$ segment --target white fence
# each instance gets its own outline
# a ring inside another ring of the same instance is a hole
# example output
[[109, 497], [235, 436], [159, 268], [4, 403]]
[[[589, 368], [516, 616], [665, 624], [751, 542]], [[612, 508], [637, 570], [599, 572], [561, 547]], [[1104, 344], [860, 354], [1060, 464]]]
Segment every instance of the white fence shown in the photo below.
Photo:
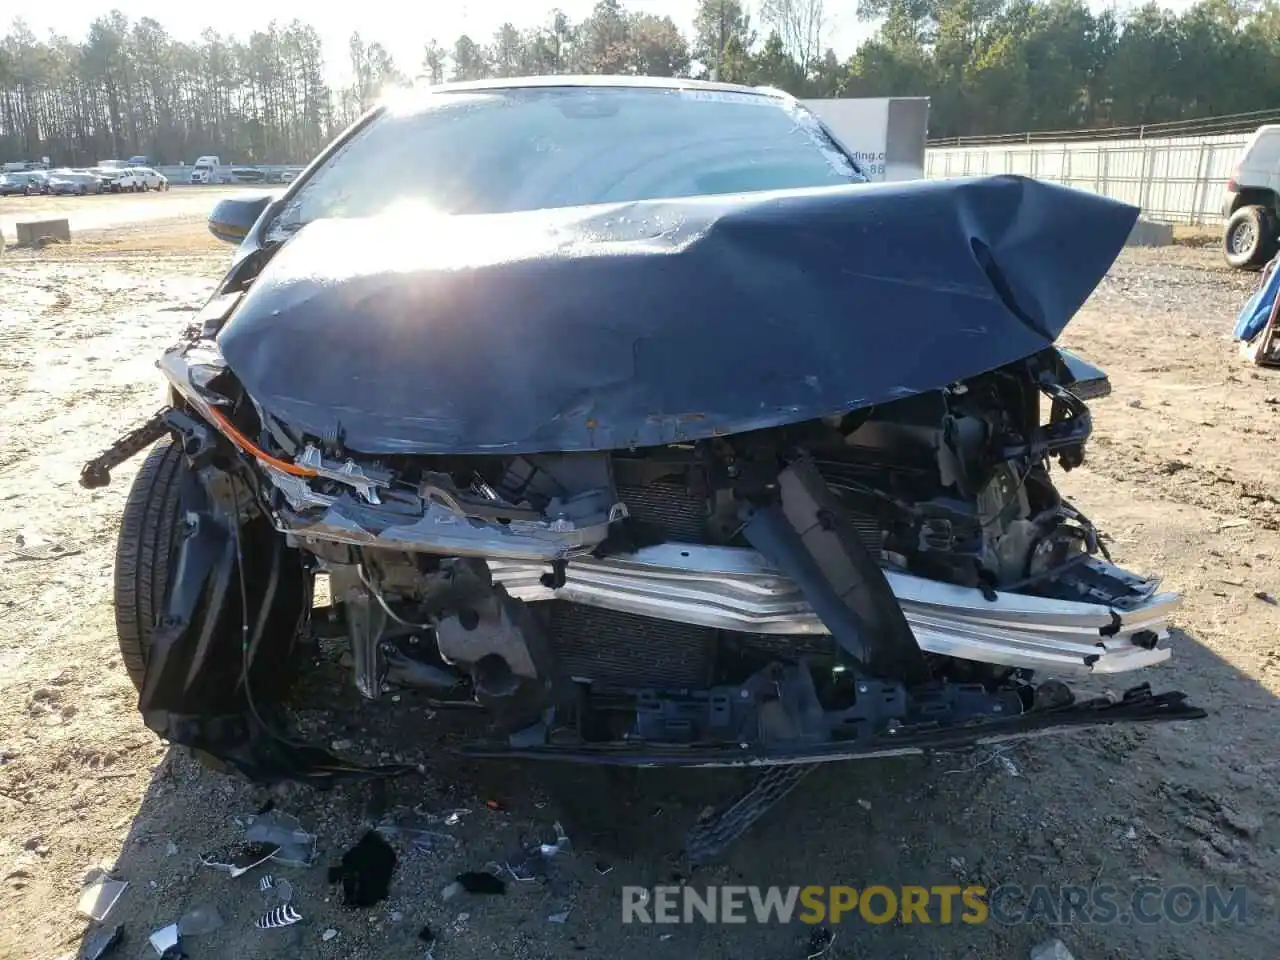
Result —
[[933, 178], [1009, 173], [1029, 176], [1095, 192], [1141, 207], [1146, 218], [1168, 222], [1198, 224], [1220, 222], [1224, 187], [1248, 138], [1247, 134], [1156, 139], [1018, 144], [961, 147], [929, 148], [926, 153], [925, 176]]

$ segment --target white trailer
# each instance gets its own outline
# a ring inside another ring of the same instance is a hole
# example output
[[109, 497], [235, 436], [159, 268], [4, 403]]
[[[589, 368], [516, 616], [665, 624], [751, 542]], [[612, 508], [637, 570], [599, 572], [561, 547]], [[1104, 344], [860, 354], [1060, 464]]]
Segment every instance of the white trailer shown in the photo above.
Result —
[[929, 100], [926, 96], [896, 98], [836, 98], [803, 100], [803, 104], [822, 120], [842, 146], [855, 157], [875, 182], [884, 182], [922, 179], [924, 175]]

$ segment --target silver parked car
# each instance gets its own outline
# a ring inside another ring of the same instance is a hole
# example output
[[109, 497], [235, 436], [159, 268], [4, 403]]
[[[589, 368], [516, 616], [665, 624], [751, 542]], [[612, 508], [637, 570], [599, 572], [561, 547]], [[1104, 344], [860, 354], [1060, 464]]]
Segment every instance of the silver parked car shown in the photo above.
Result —
[[59, 170], [51, 173], [49, 177], [50, 193], [57, 195], [79, 195], [98, 194], [104, 191], [102, 177], [86, 171]]

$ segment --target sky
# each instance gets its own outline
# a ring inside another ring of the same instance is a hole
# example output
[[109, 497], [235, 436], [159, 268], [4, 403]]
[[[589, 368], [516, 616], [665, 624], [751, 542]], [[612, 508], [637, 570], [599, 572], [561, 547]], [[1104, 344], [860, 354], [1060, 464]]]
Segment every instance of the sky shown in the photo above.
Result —
[[[195, 40], [206, 27], [243, 36], [276, 20], [284, 23], [296, 16], [317, 28], [323, 40], [328, 70], [332, 79], [340, 82], [346, 75], [346, 44], [353, 29], [359, 29], [365, 40], [382, 42], [404, 72], [413, 75], [420, 67], [423, 44], [433, 37], [448, 48], [462, 32], [485, 44], [505, 20], [523, 29], [547, 21], [552, 8], [559, 7], [575, 22], [588, 16], [595, 0], [439, 0], [415, 3], [390, 0], [361, 0], [357, 3], [325, 3], [279, 6], [260, 0], [213, 0], [207, 3], [152, 0], [63, 0], [55, 4], [19, 4], [22, 17], [38, 36], [54, 29], [79, 41], [91, 20], [117, 7], [132, 21], [152, 16], [179, 40]], [[843, 58], [874, 31], [874, 25], [861, 22], [856, 17], [857, 0], [826, 0], [827, 34], [824, 41]], [[622, 0], [624, 8], [670, 17], [687, 36], [691, 34], [696, 0]], [[1190, 5], [1192, 0], [1165, 0], [1164, 5], [1179, 11]], [[1090, 0], [1096, 10], [1113, 4], [1109, 0]]]

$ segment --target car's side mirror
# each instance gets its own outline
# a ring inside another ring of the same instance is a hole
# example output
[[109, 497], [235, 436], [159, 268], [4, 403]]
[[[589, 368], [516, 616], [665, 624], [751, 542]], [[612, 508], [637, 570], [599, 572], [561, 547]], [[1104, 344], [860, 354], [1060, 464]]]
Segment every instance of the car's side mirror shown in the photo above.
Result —
[[250, 196], [225, 198], [216, 204], [208, 219], [208, 227], [213, 236], [222, 241], [233, 244], [240, 244], [265, 210], [274, 199], [272, 195], [255, 194]]

